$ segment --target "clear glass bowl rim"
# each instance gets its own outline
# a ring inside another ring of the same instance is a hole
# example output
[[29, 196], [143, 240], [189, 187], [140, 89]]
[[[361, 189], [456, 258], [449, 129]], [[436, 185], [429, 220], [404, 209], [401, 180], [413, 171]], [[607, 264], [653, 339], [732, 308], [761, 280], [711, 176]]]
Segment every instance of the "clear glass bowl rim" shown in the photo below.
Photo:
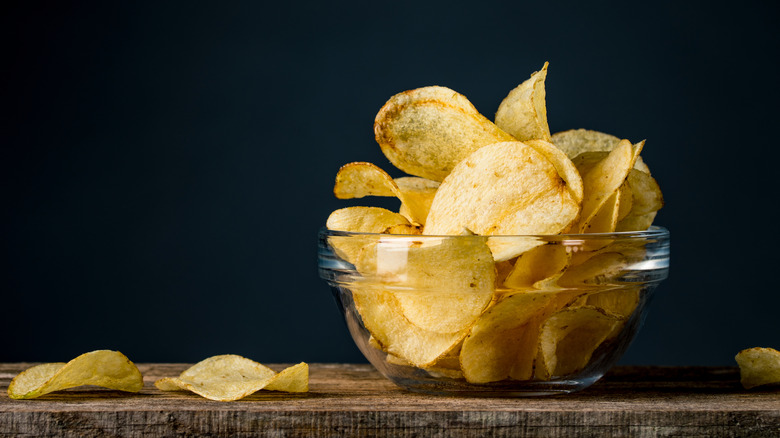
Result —
[[330, 230], [324, 227], [320, 229], [320, 234], [328, 236], [361, 237], [367, 237], [376, 236], [389, 239], [394, 238], [435, 239], [449, 238], [460, 239], [483, 239], [487, 238], [496, 239], [507, 239], [528, 238], [541, 239], [549, 241], [581, 240], [579, 241], [611, 239], [611, 240], [632, 239], [667, 239], [671, 236], [669, 230], [661, 226], [654, 225], [644, 231], [627, 231], [604, 233], [565, 234], [545, 235], [427, 235], [405, 234], [393, 234], [371, 233]]

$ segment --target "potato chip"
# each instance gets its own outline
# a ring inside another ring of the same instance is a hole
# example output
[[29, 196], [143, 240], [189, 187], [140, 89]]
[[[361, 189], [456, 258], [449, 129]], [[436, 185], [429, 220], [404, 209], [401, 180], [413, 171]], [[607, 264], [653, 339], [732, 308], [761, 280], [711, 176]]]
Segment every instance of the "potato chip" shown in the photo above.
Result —
[[394, 179], [382, 169], [372, 163], [362, 162], [353, 162], [342, 166], [337, 174], [334, 189], [335, 196], [340, 199], [361, 198], [367, 196], [374, 196], [397, 197], [404, 207], [405, 216], [413, 223], [424, 224], [432, 200], [439, 183], [422, 178], [412, 177], [405, 177]]
[[[502, 142], [483, 147], [457, 165], [439, 188], [434, 198], [424, 231], [425, 235], [444, 235], [459, 234], [465, 229], [480, 235], [529, 235], [556, 234], [564, 230], [576, 219], [579, 212], [579, 204], [554, 166], [545, 156], [521, 142]], [[539, 244], [530, 240], [527, 247], [503, 244], [501, 238], [488, 242], [496, 261], [508, 260]]]
[[538, 345], [539, 327], [547, 316], [569, 303], [580, 292], [560, 291], [516, 291], [501, 298], [483, 314], [471, 329], [461, 348], [460, 362], [464, 377], [471, 383], [485, 383], [503, 380], [511, 377], [518, 380], [526, 380], [532, 377], [533, 365]]
[[[568, 155], [572, 159], [583, 153], [592, 152], [610, 152], [620, 143], [621, 139], [615, 136], [601, 132], [583, 129], [574, 129], [556, 133], [551, 136], [551, 142]], [[637, 157], [634, 167], [649, 174], [650, 170], [644, 162], [641, 157]]]
[[425, 225], [432, 201], [439, 186], [440, 182], [430, 180], [418, 177], [401, 177], [394, 180], [399, 188], [401, 195], [402, 206], [399, 213], [411, 221], [421, 225]]
[[531, 249], [520, 256], [516, 261], [513, 269], [504, 281], [504, 286], [511, 289], [530, 288], [541, 288], [550, 287], [550, 283], [554, 283], [563, 273], [568, 265], [569, 259], [569, 255], [565, 246], [557, 244], [547, 244]]
[[[361, 233], [382, 233], [396, 225], [410, 225], [409, 221], [400, 214], [378, 207], [348, 207], [333, 211], [327, 220], [326, 227], [331, 230]], [[354, 264], [362, 248], [377, 237], [367, 236], [361, 240], [351, 236], [330, 236], [329, 241], [338, 256], [350, 263]]]
[[442, 181], [457, 164], [471, 153], [483, 146], [497, 142], [515, 140], [511, 135], [503, 131], [477, 111], [465, 96], [445, 87], [431, 86], [403, 92], [392, 97], [380, 110], [376, 117], [374, 126], [375, 136], [383, 152], [392, 164], [406, 173], [436, 181]]
[[38, 365], [30, 368], [17, 375], [11, 382], [8, 388], [8, 396], [13, 399], [32, 399], [52, 392], [85, 385], [91, 385], [129, 392], [139, 392], [143, 386], [142, 375], [135, 365], [124, 355], [118, 351], [98, 350], [83, 354], [67, 363], [51, 363]]
[[399, 190], [392, 177], [379, 167], [371, 163], [365, 162], [352, 162], [342, 166], [337, 173], [333, 191], [337, 199], [345, 199], [360, 198], [368, 196], [383, 196], [387, 197], [398, 196]]
[[635, 287], [627, 287], [618, 289], [608, 290], [587, 295], [585, 300], [584, 305], [598, 308], [603, 310], [608, 313], [620, 316], [626, 318], [630, 317], [638, 306], [640, 299], [640, 289]]
[[536, 377], [546, 381], [555, 376], [564, 376], [571, 375], [583, 369], [590, 361], [593, 353], [609, 336], [613, 334], [616, 327], [624, 321], [619, 316], [609, 314], [598, 308], [586, 306], [585, 307], [567, 308], [559, 311], [548, 318], [542, 326], [539, 338], [539, 350], [536, 363]]
[[758, 386], [769, 385], [776, 385], [780, 384], [780, 351], [770, 348], [756, 347], [740, 351], [735, 357], [740, 369], [741, 383], [745, 389], [750, 389]]
[[581, 263], [570, 266], [560, 277], [557, 282], [560, 286], [565, 287], [577, 288], [584, 286], [593, 286], [609, 284], [626, 268], [628, 262], [626, 256], [618, 252], [596, 252]]
[[579, 172], [572, 160], [553, 144], [543, 140], [528, 140], [523, 142], [533, 148], [551, 162], [558, 172], [561, 177], [566, 183], [574, 198], [577, 202], [581, 202], [583, 198], [583, 183]]
[[308, 392], [308, 365], [304, 362], [288, 368], [278, 374], [268, 367], [246, 358], [236, 355], [229, 354], [210, 357], [194, 365], [183, 372], [178, 377], [158, 379], [155, 383], [156, 388], [164, 391], [183, 390], [188, 390], [208, 399], [218, 401], [234, 401], [245, 397], [263, 389], [290, 392]]
[[511, 371], [518, 361], [533, 363], [534, 356], [521, 355], [521, 350], [535, 349], [536, 339], [530, 339], [524, 334], [533, 331], [533, 325], [529, 325], [550, 303], [556, 294], [552, 292], [540, 292], [518, 292], [504, 297], [486, 311], [473, 326], [469, 334], [463, 342], [460, 355], [460, 362], [464, 377], [471, 383], [485, 383], [503, 380], [509, 377]]
[[425, 330], [438, 333], [453, 333], [468, 328], [491, 300], [495, 284], [495, 268], [491, 253], [484, 238], [475, 237], [469, 239], [433, 238], [417, 241], [412, 238], [405, 240], [395, 239], [390, 243], [380, 239], [377, 244], [366, 247], [361, 253], [357, 266], [370, 282], [373, 278], [380, 279], [383, 286], [392, 291], [403, 315], [409, 322]]
[[546, 62], [541, 70], [532, 74], [530, 78], [512, 90], [500, 104], [495, 117], [496, 125], [520, 141], [535, 139], [550, 140], [550, 131], [548, 126], [545, 96], [545, 85], [548, 63]]
[[400, 305], [393, 294], [377, 287], [352, 287], [352, 296], [357, 310], [365, 327], [382, 347], [387, 352], [405, 360], [417, 367], [431, 366], [438, 359], [456, 346], [466, 336], [466, 331], [453, 333], [437, 333], [425, 330], [410, 322], [403, 314]]
[[605, 158], [594, 165], [583, 177], [584, 192], [580, 222], [580, 232], [587, 231], [587, 225], [592, 221], [594, 216], [625, 181], [643, 147], [643, 141], [634, 146], [626, 140], [622, 140]]
[[398, 224], [389, 227], [382, 232], [382, 234], [408, 235], [422, 235], [422, 228], [419, 226], [408, 224]]

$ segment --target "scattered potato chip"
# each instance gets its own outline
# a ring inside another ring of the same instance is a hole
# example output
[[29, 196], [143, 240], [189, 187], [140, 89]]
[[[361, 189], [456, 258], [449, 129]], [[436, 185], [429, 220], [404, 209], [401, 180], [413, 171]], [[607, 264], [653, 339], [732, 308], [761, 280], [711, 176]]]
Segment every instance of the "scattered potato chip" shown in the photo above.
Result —
[[13, 399], [33, 399], [52, 392], [85, 385], [91, 385], [129, 392], [138, 392], [143, 386], [142, 375], [135, 365], [124, 355], [118, 351], [104, 350], [98, 350], [83, 354], [67, 363], [52, 363], [37, 365], [22, 372], [13, 379], [8, 388], [8, 396]]
[[375, 136], [383, 152], [392, 164], [406, 173], [436, 181], [442, 181], [459, 162], [481, 147], [495, 142], [515, 140], [511, 135], [503, 131], [477, 111], [465, 96], [445, 87], [431, 86], [408, 91], [393, 96], [380, 110], [376, 117], [374, 126]]
[[156, 388], [164, 391], [183, 390], [188, 390], [208, 399], [218, 401], [234, 401], [245, 397], [263, 389], [290, 392], [308, 392], [308, 365], [303, 363], [287, 368], [278, 374], [268, 367], [238, 355], [220, 355], [208, 358], [198, 363], [181, 373], [179, 377], [157, 379], [155, 383]]
[[565, 376], [573, 374], [583, 369], [590, 362], [593, 352], [613, 333], [616, 326], [623, 321], [620, 317], [606, 313], [601, 309], [585, 306], [586, 307], [567, 308], [559, 311], [548, 318], [542, 326], [539, 338], [539, 352], [536, 363], [536, 377], [546, 381], [555, 376]]
[[548, 62], [546, 62], [541, 70], [532, 74], [530, 78], [512, 90], [499, 106], [495, 118], [497, 126], [520, 141], [535, 139], [550, 140], [550, 132], [547, 121], [545, 81], [547, 73]]
[[[575, 129], [556, 133], [551, 136], [551, 141], [572, 159], [583, 153], [592, 152], [608, 152], [612, 150], [620, 143], [621, 139], [615, 136], [601, 132], [583, 129]], [[638, 156], [634, 167], [649, 174], [649, 169], [640, 156]]]
[[[465, 229], [480, 235], [525, 235], [556, 234], [567, 228], [576, 218], [579, 212], [579, 204], [552, 163], [535, 149], [520, 142], [502, 142], [483, 147], [457, 165], [439, 188], [433, 201], [423, 233], [427, 235], [449, 235], [458, 234]], [[505, 247], [498, 241], [488, 242], [496, 261], [508, 260], [531, 248]]]
[[750, 389], [758, 386], [767, 385], [775, 385], [780, 384], [780, 351], [770, 348], [756, 347], [740, 351], [735, 357], [740, 369], [741, 383], [745, 389]]

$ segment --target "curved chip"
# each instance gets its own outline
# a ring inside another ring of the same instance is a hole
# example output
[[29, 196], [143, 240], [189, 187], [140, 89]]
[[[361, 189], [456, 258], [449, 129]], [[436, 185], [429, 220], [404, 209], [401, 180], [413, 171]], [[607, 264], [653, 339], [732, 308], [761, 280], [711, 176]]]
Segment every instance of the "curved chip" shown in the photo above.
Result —
[[536, 247], [522, 254], [517, 260], [512, 270], [504, 281], [504, 286], [511, 289], [530, 288], [537, 288], [537, 289], [549, 287], [553, 283], [562, 275], [568, 265], [570, 257], [564, 245], [556, 244], [549, 244]]
[[566, 305], [579, 292], [557, 291], [524, 291], [508, 294], [500, 299], [485, 312], [474, 325], [462, 345], [460, 355], [461, 369], [466, 380], [472, 383], [485, 383], [503, 380], [510, 377], [517, 380], [527, 380], [532, 377], [534, 360], [537, 354], [539, 327], [548, 315]]
[[336, 176], [336, 181], [334, 185], [334, 193], [337, 198], [342, 199], [360, 198], [370, 196], [397, 197], [401, 202], [404, 209], [402, 214], [414, 223], [424, 224], [433, 198], [440, 183], [417, 177], [405, 177], [394, 179], [387, 173], [376, 165], [366, 162], [352, 162], [341, 167]]
[[138, 392], [143, 386], [142, 375], [136, 366], [124, 355], [118, 351], [104, 350], [98, 350], [83, 354], [66, 363], [53, 363], [38, 365], [23, 371], [12, 380], [8, 388], [9, 397], [13, 399], [32, 399], [52, 392], [85, 385], [91, 385], [129, 392]]
[[500, 104], [495, 117], [496, 125], [520, 141], [535, 139], [550, 140], [550, 132], [547, 120], [547, 115], [545, 99], [545, 85], [548, 63], [546, 62], [541, 70], [532, 74], [530, 78], [512, 90]]
[[623, 140], [602, 160], [596, 163], [583, 177], [584, 194], [583, 199], [580, 226], [580, 232], [586, 232], [588, 224], [592, 221], [593, 217], [616, 192], [625, 181], [643, 147], [643, 141], [634, 146], [628, 140]]
[[528, 140], [523, 142], [532, 147], [538, 152], [545, 156], [554, 166], [563, 180], [565, 181], [574, 198], [577, 202], [581, 202], [583, 198], [583, 184], [581, 176], [577, 168], [570, 158], [553, 144], [547, 141], [541, 140]]
[[411, 323], [427, 331], [438, 333], [455, 333], [470, 327], [491, 300], [495, 284], [496, 271], [491, 252], [483, 238], [477, 237], [464, 239], [428, 237], [422, 240], [408, 239], [381, 239], [361, 252], [357, 265], [367, 282], [376, 281], [392, 292], [403, 316]]
[[[578, 216], [580, 206], [553, 164], [543, 155], [524, 143], [515, 141], [498, 143], [483, 147], [457, 165], [439, 188], [431, 206], [424, 231], [425, 235], [446, 235], [461, 234], [464, 229], [479, 235], [534, 235], [557, 234], [566, 229]], [[527, 245], [506, 244], [500, 239], [488, 241], [496, 261], [508, 260], [541, 243], [532, 239], [527, 241]]]
[[[584, 129], [573, 129], [556, 133], [551, 136], [551, 141], [572, 159], [583, 153], [594, 152], [608, 152], [612, 150], [620, 143], [621, 139], [615, 136], [601, 132]], [[638, 157], [634, 167], [649, 174], [649, 169], [640, 156]]]
[[600, 309], [588, 306], [583, 307], [567, 308], [559, 311], [548, 318], [542, 326], [539, 338], [539, 352], [536, 363], [536, 376], [543, 380], [548, 380], [554, 376], [564, 376], [571, 375], [583, 369], [590, 361], [593, 353], [613, 332], [616, 327], [624, 320], [616, 315], [609, 314]]
[[[331, 230], [359, 233], [372, 233], [379, 234], [398, 225], [410, 225], [409, 221], [401, 215], [386, 209], [377, 207], [346, 207], [332, 212], [326, 221], [326, 227]], [[376, 240], [376, 236], [336, 236], [329, 236], [328, 241], [338, 256], [354, 265], [362, 248]]]
[[466, 334], [466, 331], [451, 333], [437, 333], [423, 329], [412, 323], [404, 316], [400, 305], [393, 294], [377, 287], [352, 287], [352, 296], [355, 303], [355, 307], [362, 320], [364, 326], [382, 347], [384, 351], [407, 361], [414, 366], [419, 367], [430, 366], [451, 350], [456, 347]]
[[746, 389], [764, 385], [780, 384], [780, 351], [770, 348], [756, 347], [740, 351], [735, 357], [740, 369], [741, 383]]
[[183, 372], [178, 377], [158, 379], [155, 383], [156, 388], [164, 391], [181, 390], [188, 390], [208, 399], [218, 401], [234, 401], [245, 397], [263, 389], [290, 392], [308, 392], [308, 364], [302, 363], [290, 367], [277, 374], [271, 369], [259, 363], [240, 356], [231, 354], [210, 357], [194, 365]]
[[471, 153], [483, 146], [496, 142], [515, 140], [511, 135], [503, 131], [477, 111], [465, 96], [445, 87], [431, 86], [403, 92], [392, 97], [380, 110], [375, 119], [374, 130], [376, 139], [385, 155], [393, 165], [406, 173], [436, 181], [442, 181], [457, 164]]

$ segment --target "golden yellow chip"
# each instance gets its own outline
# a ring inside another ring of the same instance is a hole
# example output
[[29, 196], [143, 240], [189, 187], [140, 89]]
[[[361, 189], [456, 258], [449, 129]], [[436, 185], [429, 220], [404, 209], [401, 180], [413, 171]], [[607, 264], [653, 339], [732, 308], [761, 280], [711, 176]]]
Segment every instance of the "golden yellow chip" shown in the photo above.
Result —
[[[410, 225], [409, 221], [400, 214], [378, 207], [348, 207], [333, 211], [327, 219], [326, 227], [331, 230], [359, 233], [382, 233], [397, 225]], [[377, 236], [365, 236], [361, 238], [353, 236], [329, 236], [329, 242], [338, 256], [354, 265], [362, 248], [375, 240]]]
[[[607, 152], [611, 151], [620, 143], [621, 139], [615, 136], [601, 132], [583, 129], [574, 129], [556, 133], [551, 136], [551, 141], [572, 159], [583, 153], [596, 152]], [[649, 169], [640, 156], [638, 157], [634, 167], [649, 174]]]
[[356, 266], [369, 283], [374, 280], [393, 294], [404, 317], [413, 324], [427, 331], [438, 333], [452, 333], [462, 331], [471, 325], [491, 300], [495, 284], [495, 269], [491, 252], [483, 238], [458, 239], [429, 237], [422, 240], [411, 238], [380, 239], [375, 245], [367, 246], [361, 253]]
[[542, 326], [539, 338], [539, 352], [536, 363], [536, 377], [548, 381], [551, 377], [571, 375], [583, 369], [590, 361], [593, 353], [614, 331], [623, 320], [618, 316], [609, 314], [595, 307], [586, 306], [562, 309], [548, 318]]
[[472, 383], [485, 383], [503, 380], [510, 377], [517, 380], [529, 380], [532, 376], [534, 360], [537, 354], [539, 327], [548, 315], [560, 309], [572, 300], [580, 292], [570, 291], [522, 291], [509, 293], [501, 298], [484, 313], [474, 325], [462, 345], [460, 355], [461, 369], [466, 380]]
[[[462, 234], [464, 230], [480, 235], [534, 235], [557, 234], [566, 229], [576, 219], [579, 212], [579, 204], [554, 166], [545, 156], [521, 142], [502, 142], [483, 147], [457, 165], [439, 188], [434, 198], [423, 234], [430, 235], [453, 235]], [[488, 242], [496, 261], [508, 260], [540, 244], [530, 239], [527, 246], [506, 244], [506, 240], [496, 239]]]
[[13, 399], [32, 399], [52, 392], [85, 385], [91, 385], [129, 392], [138, 392], [143, 386], [142, 375], [135, 365], [124, 355], [118, 351], [98, 350], [83, 354], [67, 363], [53, 363], [38, 365], [23, 371], [12, 380], [8, 388], [8, 396]]
[[236, 355], [220, 355], [208, 358], [198, 363], [181, 373], [178, 377], [158, 379], [155, 383], [156, 388], [164, 391], [183, 390], [188, 390], [208, 399], [218, 401], [234, 401], [245, 397], [263, 389], [290, 392], [308, 392], [308, 365], [304, 362], [288, 368], [277, 374], [272, 369], [246, 358]]
[[623, 140], [602, 160], [596, 163], [583, 177], [584, 194], [580, 222], [580, 232], [585, 232], [589, 223], [593, 220], [593, 216], [599, 211], [612, 195], [614, 195], [625, 181], [643, 147], [643, 141], [634, 146], [628, 140]]
[[372, 163], [362, 162], [353, 162], [342, 166], [337, 173], [334, 189], [335, 196], [340, 199], [361, 198], [367, 196], [375, 196], [396, 197], [401, 201], [403, 208], [403, 215], [413, 223], [424, 224], [431, 203], [439, 184], [438, 182], [416, 177], [405, 177], [394, 179], [382, 169]]
[[538, 152], [546, 157], [554, 166], [577, 202], [581, 202], [583, 198], [583, 184], [580, 173], [575, 165], [570, 158], [553, 144], [543, 140], [528, 140], [523, 142], [533, 148]]
[[406, 173], [436, 181], [442, 181], [457, 164], [471, 153], [483, 146], [500, 141], [510, 141], [515, 139], [511, 135], [503, 131], [477, 111], [465, 96], [445, 87], [431, 86], [403, 92], [392, 97], [380, 110], [376, 117], [374, 126], [375, 136], [383, 152], [392, 164]]
[[766, 385], [775, 385], [780, 384], [780, 351], [770, 348], [756, 347], [740, 351], [735, 357], [740, 369], [741, 381], [744, 388], [749, 389], [759, 386]]
[[580, 263], [571, 265], [567, 269], [558, 279], [558, 284], [563, 287], [567, 287], [576, 288], [586, 286], [593, 286], [609, 284], [625, 269], [628, 263], [627, 258], [624, 254], [617, 252], [592, 252], [589, 257]]
[[608, 313], [620, 316], [626, 318], [630, 317], [638, 306], [640, 298], [640, 289], [635, 287], [628, 287], [618, 289], [608, 290], [587, 295], [584, 305], [598, 308], [603, 310]]
[[552, 286], [563, 273], [568, 265], [569, 261], [569, 256], [565, 246], [558, 244], [547, 244], [531, 249], [520, 256], [515, 263], [513, 268], [504, 281], [504, 286], [511, 289], [530, 288], [535, 288], [540, 289]]
[[382, 289], [367, 286], [363, 287], [353, 287], [352, 294], [355, 306], [365, 327], [385, 351], [404, 360], [417, 367], [423, 367], [430, 366], [442, 356], [457, 346], [466, 334], [466, 331], [451, 333], [437, 333], [423, 329], [412, 323], [404, 316], [400, 305], [393, 294]]
[[408, 235], [422, 235], [422, 228], [418, 226], [409, 224], [398, 224], [389, 227], [382, 232], [382, 234]]
[[532, 74], [530, 78], [512, 90], [499, 106], [495, 118], [497, 126], [520, 141], [535, 139], [550, 140], [550, 131], [548, 126], [545, 96], [545, 85], [548, 63], [546, 62], [541, 70]]

